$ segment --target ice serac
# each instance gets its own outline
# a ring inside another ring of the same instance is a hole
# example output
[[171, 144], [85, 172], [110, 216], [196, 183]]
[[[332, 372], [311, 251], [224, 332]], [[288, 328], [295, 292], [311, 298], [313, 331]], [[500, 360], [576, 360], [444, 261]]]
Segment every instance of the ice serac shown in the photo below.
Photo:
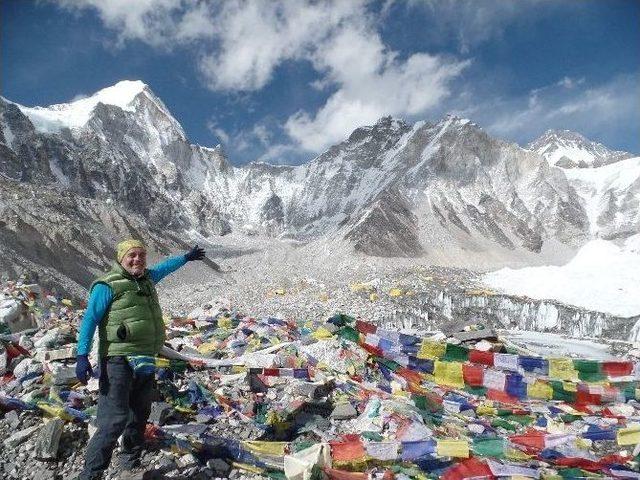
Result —
[[550, 165], [565, 168], [582, 168], [599, 167], [632, 157], [633, 155], [627, 152], [611, 150], [599, 143], [588, 139], [578, 133], [568, 130], [548, 130], [540, 137], [529, 144], [526, 148], [543, 156]]

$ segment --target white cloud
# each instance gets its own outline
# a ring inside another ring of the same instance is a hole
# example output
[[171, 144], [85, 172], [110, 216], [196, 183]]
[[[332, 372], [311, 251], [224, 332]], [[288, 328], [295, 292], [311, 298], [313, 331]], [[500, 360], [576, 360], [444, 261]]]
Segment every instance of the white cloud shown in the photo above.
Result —
[[565, 76], [555, 84], [558, 86], [561, 86], [568, 89], [571, 89], [575, 87], [584, 83], [585, 82], [585, 78], [583, 77], [578, 79], [574, 79], [567, 76]]
[[384, 115], [414, 115], [427, 111], [449, 95], [449, 84], [470, 62], [450, 60], [423, 53], [416, 53], [404, 60], [399, 60], [396, 53], [385, 48], [378, 34], [368, 25], [352, 25], [345, 26], [329, 39], [324, 47], [315, 52], [313, 59], [315, 67], [326, 74], [326, 78], [338, 88], [314, 115], [301, 111], [289, 118], [285, 127], [290, 136], [305, 149], [317, 152], [342, 139], [359, 126], [373, 123]]
[[214, 51], [201, 57], [200, 67], [210, 86], [217, 90], [258, 90], [267, 84], [272, 76], [274, 69], [286, 60], [308, 59], [313, 53], [342, 22], [356, 21], [357, 17], [364, 14], [364, 2], [359, 0], [347, 1], [334, 1], [327, 0], [319, 2], [299, 1], [225, 1], [216, 15], [216, 37], [219, 42]]
[[116, 31], [121, 42], [134, 39], [141, 40], [153, 46], [159, 46], [166, 45], [168, 38], [175, 36], [176, 32], [175, 16], [181, 12], [185, 4], [184, 0], [54, 0], [58, 5], [71, 10], [95, 10], [106, 27]]
[[206, 127], [221, 143], [225, 145], [229, 145], [230, 137], [228, 133], [222, 128], [212, 119], [211, 119], [206, 122]]

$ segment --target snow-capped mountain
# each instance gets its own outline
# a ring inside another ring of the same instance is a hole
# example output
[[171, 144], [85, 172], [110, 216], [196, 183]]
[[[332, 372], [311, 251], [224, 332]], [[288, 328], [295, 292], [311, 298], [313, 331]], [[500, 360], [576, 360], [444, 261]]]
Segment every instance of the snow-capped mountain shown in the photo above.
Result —
[[[182, 128], [159, 98], [142, 82], [124, 81], [75, 102], [47, 107], [25, 107], [0, 98], [0, 173], [5, 177], [0, 188], [0, 203], [36, 231], [43, 232], [42, 243], [57, 229], [26, 200], [18, 213], [7, 190], [20, 189], [26, 197], [47, 191], [49, 201], [37, 203], [41, 210], [56, 209], [56, 194], [62, 206], [90, 201], [125, 218], [128, 211], [137, 219], [135, 223], [107, 222], [106, 227], [94, 225], [98, 251], [105, 251], [112, 238], [129, 234], [150, 236], [141, 230], [174, 232], [179, 235], [196, 231], [206, 236], [220, 235], [233, 231], [336, 245], [374, 256], [425, 256], [443, 264], [452, 259], [481, 258], [490, 265], [525, 257], [530, 259], [576, 249], [601, 231], [592, 225], [605, 222], [607, 235], [623, 237], [637, 227], [637, 184], [590, 189], [569, 170], [551, 167], [533, 148], [528, 150], [493, 138], [471, 121], [450, 115], [435, 123], [419, 122], [413, 125], [385, 116], [374, 125], [358, 128], [347, 139], [303, 165], [293, 167], [254, 163], [235, 168], [228, 160], [220, 146], [211, 148], [190, 144]], [[606, 214], [593, 214], [593, 196], [616, 196], [614, 201], [606, 201]], [[17, 236], [18, 223], [0, 225], [0, 243]], [[26, 261], [42, 265], [44, 261], [25, 251]], [[77, 217], [64, 206], [58, 213], [69, 219]], [[624, 199], [619, 204], [616, 192], [623, 191]]]
[[527, 148], [543, 156], [549, 164], [564, 168], [585, 168], [602, 166], [632, 157], [633, 155], [627, 152], [611, 150], [599, 143], [588, 139], [578, 133], [567, 130], [549, 130], [540, 137], [529, 144]]
[[640, 232], [640, 157], [633, 157], [600, 167], [587, 169], [576, 169], [566, 170], [565, 173], [571, 185], [581, 198], [589, 219], [590, 231], [590, 237], [608, 239], [623, 239]]

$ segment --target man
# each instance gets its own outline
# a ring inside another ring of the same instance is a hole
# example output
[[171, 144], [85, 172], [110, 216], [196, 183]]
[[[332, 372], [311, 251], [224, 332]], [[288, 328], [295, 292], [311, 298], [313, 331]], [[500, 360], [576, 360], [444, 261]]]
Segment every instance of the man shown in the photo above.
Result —
[[93, 372], [88, 359], [95, 330], [99, 329], [99, 350], [100, 372], [97, 417], [97, 430], [87, 446], [84, 469], [78, 478], [84, 480], [99, 479], [109, 464], [118, 439], [123, 434], [122, 472], [119, 478], [133, 476], [139, 460], [144, 439], [144, 434], [155, 387], [155, 377], [153, 373], [142, 374], [132, 368], [132, 362], [137, 355], [156, 356], [163, 346], [165, 338], [165, 328], [155, 286], [158, 282], [190, 261], [204, 259], [206, 252], [197, 245], [184, 255], [174, 256], [146, 270], [146, 249], [142, 242], [135, 240], [126, 240], [117, 245], [116, 262], [110, 271], [91, 285], [89, 301], [80, 328], [77, 351], [76, 376], [85, 385]]

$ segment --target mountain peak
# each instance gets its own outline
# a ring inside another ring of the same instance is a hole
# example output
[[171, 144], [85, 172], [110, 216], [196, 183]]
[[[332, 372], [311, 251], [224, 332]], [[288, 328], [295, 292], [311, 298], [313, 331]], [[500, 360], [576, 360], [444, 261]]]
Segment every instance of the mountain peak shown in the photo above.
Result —
[[155, 97], [147, 85], [139, 80], [123, 80], [112, 86], [104, 88], [87, 97], [81, 97], [67, 103], [56, 104], [45, 107], [27, 107], [18, 105], [22, 112], [30, 118], [36, 129], [48, 133], [55, 133], [65, 128], [79, 128], [85, 125], [91, 116], [94, 109], [98, 103], [115, 106], [127, 111], [135, 111], [134, 101], [141, 93], [146, 93], [151, 100], [157, 103], [166, 110], [161, 101]]
[[461, 117], [454, 113], [448, 113], [440, 120], [440, 124], [446, 123], [456, 125], [464, 125], [472, 123], [468, 118]]
[[372, 128], [386, 128], [384, 129], [390, 128], [394, 130], [402, 129], [406, 127], [407, 125], [405, 121], [401, 119], [393, 117], [389, 115], [380, 118], [375, 124]]
[[549, 129], [541, 136], [527, 145], [527, 149], [534, 151], [544, 157], [549, 164], [566, 168], [580, 167], [579, 168], [602, 166], [634, 156], [627, 152], [611, 150], [600, 143], [591, 140], [576, 132], [565, 129]]

